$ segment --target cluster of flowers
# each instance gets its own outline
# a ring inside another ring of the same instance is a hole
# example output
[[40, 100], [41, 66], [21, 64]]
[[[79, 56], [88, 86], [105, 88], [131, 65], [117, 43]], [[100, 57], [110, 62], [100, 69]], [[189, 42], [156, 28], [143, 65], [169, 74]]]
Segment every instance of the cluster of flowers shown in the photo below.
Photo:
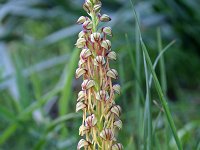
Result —
[[83, 76], [82, 90], [78, 94], [76, 109], [77, 112], [81, 110], [83, 111], [83, 119], [82, 124], [79, 129], [79, 134], [85, 138], [80, 140], [77, 147], [78, 150], [82, 148], [86, 150], [94, 150], [98, 149], [107, 150], [119, 150], [123, 149], [123, 145], [116, 141], [115, 134], [116, 128], [121, 129], [122, 127], [122, 122], [119, 118], [121, 111], [121, 107], [115, 104], [115, 94], [120, 94], [120, 85], [118, 84], [113, 85], [112, 79], [118, 79], [118, 74], [116, 70], [109, 67], [109, 60], [116, 60], [116, 53], [111, 50], [111, 42], [107, 38], [107, 36], [112, 36], [112, 32], [110, 27], [104, 27], [100, 29], [97, 29], [99, 22], [107, 22], [111, 20], [109, 16], [105, 14], [101, 15], [100, 10], [102, 5], [99, 0], [86, 0], [83, 7], [90, 17], [82, 16], [78, 19], [77, 23], [82, 24], [83, 30], [79, 33], [77, 41], [75, 45], [82, 50], [80, 54], [80, 58], [76, 72], [76, 78]]

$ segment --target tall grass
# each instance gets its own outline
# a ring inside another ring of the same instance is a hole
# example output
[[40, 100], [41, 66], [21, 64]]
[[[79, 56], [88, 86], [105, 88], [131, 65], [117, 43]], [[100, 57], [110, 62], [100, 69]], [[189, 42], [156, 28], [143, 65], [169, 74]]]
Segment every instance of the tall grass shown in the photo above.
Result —
[[[183, 150], [182, 145], [178, 136], [176, 128], [173, 120], [171, 114], [170, 110], [168, 106], [167, 101], [162, 89], [159, 81], [156, 74], [151, 60], [147, 49], [143, 41], [140, 28], [139, 21], [136, 12], [134, 8], [133, 2], [130, 0], [135, 18], [137, 24], [136, 27], [138, 29], [140, 42], [142, 51], [143, 53], [144, 65], [146, 80], [146, 100], [145, 111], [145, 115], [144, 120], [145, 118], [144, 126], [146, 126], [145, 129], [145, 134], [144, 138], [148, 138], [145, 141], [144, 148], [147, 149], [152, 149], [151, 143], [152, 137], [152, 124], [151, 115], [150, 94], [149, 90], [150, 90], [148, 82], [148, 70], [149, 69], [152, 75], [155, 86], [161, 103], [163, 108], [169, 124], [171, 129], [178, 148], [179, 150]], [[161, 59], [161, 70], [163, 87], [166, 92], [166, 87], [164, 69], [164, 61], [165, 60]], [[159, 49], [163, 48], [161, 47], [160, 36], [159, 38]], [[147, 66], [147, 64], [148, 65], [148, 69]]]

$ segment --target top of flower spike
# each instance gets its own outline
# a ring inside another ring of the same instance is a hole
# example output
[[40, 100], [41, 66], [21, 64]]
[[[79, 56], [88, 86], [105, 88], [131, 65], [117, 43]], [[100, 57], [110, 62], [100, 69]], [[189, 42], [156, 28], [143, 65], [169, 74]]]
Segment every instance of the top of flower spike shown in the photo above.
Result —
[[85, 0], [85, 3], [83, 5], [83, 9], [88, 13], [92, 12], [93, 11], [96, 13], [98, 13], [100, 10], [102, 4], [101, 3], [99, 0]]
[[[96, 14], [96, 16], [98, 20], [97, 22], [99, 21], [103, 22], [107, 22], [111, 21], [111, 18], [106, 14], [102, 14], [101, 16], [100, 12], [102, 4], [100, 0], [85, 0], [84, 5], [83, 3], [83, 8], [92, 18], [92, 14]], [[82, 24], [82, 25], [85, 31], [86, 30], [91, 30], [93, 28], [93, 24], [91, 20], [88, 17], [82, 16], [77, 20], [77, 24]], [[102, 32], [107, 35], [112, 36], [111, 32], [111, 28], [107, 27], [106, 27], [102, 29]]]

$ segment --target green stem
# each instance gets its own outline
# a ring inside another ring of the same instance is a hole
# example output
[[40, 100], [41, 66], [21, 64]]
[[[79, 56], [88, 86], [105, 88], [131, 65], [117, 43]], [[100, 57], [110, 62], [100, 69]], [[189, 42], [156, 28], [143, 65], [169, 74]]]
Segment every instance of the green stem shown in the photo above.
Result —
[[91, 16], [93, 24], [93, 31], [92, 29], [93, 33], [96, 32], [97, 28], [96, 30], [97, 27], [97, 24], [96, 19], [97, 21], [96, 16], [97, 15], [93, 12], [91, 12]]

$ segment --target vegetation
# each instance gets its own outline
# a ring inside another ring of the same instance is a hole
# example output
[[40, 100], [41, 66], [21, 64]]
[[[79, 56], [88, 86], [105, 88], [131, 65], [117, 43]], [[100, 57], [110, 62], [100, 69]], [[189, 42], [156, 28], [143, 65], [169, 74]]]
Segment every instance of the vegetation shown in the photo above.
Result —
[[[200, 102], [199, 98], [200, 72], [199, 66], [200, 62], [199, 56], [200, 40], [198, 36], [200, 32], [200, 11], [198, 7], [200, 4], [198, 0], [175, 0], [160, 1], [156, 0], [129, 1], [125, 0], [102, 0], [103, 6], [102, 12], [110, 15], [112, 19], [108, 24], [101, 24], [101, 26], [111, 26], [113, 30], [112, 48], [118, 55], [118, 61], [110, 63], [112, 68], [117, 68], [120, 77], [114, 84], [121, 83], [121, 94], [116, 97], [116, 103], [122, 107], [122, 115], [123, 129], [118, 133], [117, 137], [126, 150], [150, 149], [155, 150], [200, 150]], [[80, 114], [75, 113], [77, 95], [80, 90], [81, 80], [74, 79], [80, 52], [74, 45], [76, 41], [78, 33], [81, 29], [75, 23], [79, 17], [86, 14], [82, 9], [83, 2], [78, 0], [27, 0], [2, 0], [0, 4], [0, 77], [0, 150], [18, 150], [33, 149], [37, 150], [44, 149], [52, 150], [59, 149], [76, 149], [79, 139], [79, 127], [82, 121]], [[137, 11], [138, 21], [136, 16]]]
[[122, 129], [122, 122], [119, 118], [121, 111], [121, 107], [115, 103], [115, 94], [120, 94], [120, 89], [121, 89], [119, 84], [113, 84], [112, 79], [118, 79], [118, 72], [114, 69], [110, 69], [110, 61], [117, 59], [116, 54], [111, 48], [111, 41], [109, 40], [109, 36], [112, 36], [112, 29], [109, 27], [105, 27], [99, 28], [99, 24], [111, 21], [111, 18], [106, 14], [100, 14], [101, 10], [102, 4], [100, 0], [86, 0], [83, 5], [83, 9], [88, 13], [88, 16], [80, 16], [77, 23], [82, 25], [82, 31], [78, 34], [78, 38], [76, 44], [75, 44], [77, 48], [81, 49], [80, 55], [80, 59], [78, 63], [78, 67], [76, 70], [76, 78], [83, 77], [83, 81], [81, 85], [82, 88], [78, 95], [76, 107], [76, 112], [82, 110], [83, 113], [82, 118], [82, 123], [79, 129], [79, 135], [83, 137], [78, 143], [77, 150], [79, 150], [82, 148], [89, 150], [94, 150], [98, 149], [107, 150], [107, 149], [114, 150], [122, 150], [123, 148], [122, 144], [117, 142], [116, 135], [116, 129]]

